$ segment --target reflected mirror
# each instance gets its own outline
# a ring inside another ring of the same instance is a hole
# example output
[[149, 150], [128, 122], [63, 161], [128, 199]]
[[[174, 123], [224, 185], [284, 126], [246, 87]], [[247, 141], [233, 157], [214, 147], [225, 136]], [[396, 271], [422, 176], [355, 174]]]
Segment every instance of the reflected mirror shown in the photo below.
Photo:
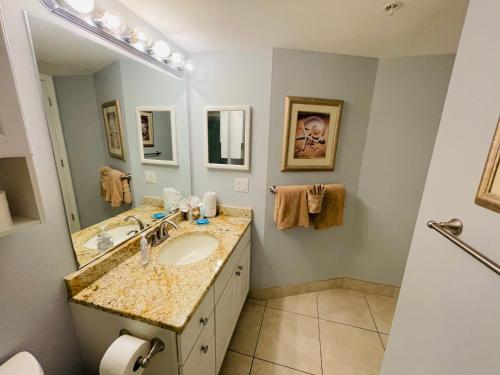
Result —
[[234, 169], [241, 170], [249, 170], [250, 146], [250, 106], [242, 106], [240, 107], [204, 107], [205, 141], [205, 163], [207, 167], [212, 168]]
[[137, 117], [137, 123], [139, 134], [139, 145], [140, 155], [142, 163], [177, 166], [177, 144], [175, 120], [175, 111], [173, 107], [138, 107], [136, 111]]
[[[40, 76], [41, 92], [69, 228], [78, 265], [83, 266], [137, 234], [155, 221], [153, 215], [162, 211], [163, 188], [170, 187], [186, 197], [191, 194], [186, 81], [115, 48], [110, 48], [105, 41], [91, 37], [59, 19], [49, 16], [43, 19], [29, 15], [29, 22], [35, 57]], [[186, 146], [176, 150], [177, 142]]]

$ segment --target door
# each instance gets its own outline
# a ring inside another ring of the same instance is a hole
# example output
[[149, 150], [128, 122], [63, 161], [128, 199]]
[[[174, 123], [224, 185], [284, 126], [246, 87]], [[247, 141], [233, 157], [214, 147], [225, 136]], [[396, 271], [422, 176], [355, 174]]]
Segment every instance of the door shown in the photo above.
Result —
[[216, 355], [217, 374], [219, 371], [221, 366], [233, 332], [236, 322], [237, 309], [236, 286], [236, 276], [234, 273], [230, 279], [215, 308], [215, 317]]
[[[237, 299], [237, 314], [238, 316], [241, 311], [244, 304], [248, 294], [250, 285], [250, 255], [251, 243], [249, 242], [247, 246], [242, 255], [237, 267], [236, 275], [237, 275], [236, 281]], [[236, 320], [239, 318], [237, 316]]]
[[420, 209], [381, 375], [491, 375], [500, 373], [500, 277], [433, 230], [426, 227], [428, 220], [445, 221], [457, 216], [464, 222], [464, 230], [460, 238], [495, 261], [500, 262], [500, 214], [476, 205], [474, 200], [500, 113], [500, 51], [498, 47], [500, 2], [496, 0], [471, 0], [463, 29]]
[[64, 139], [64, 135], [60, 118], [53, 80], [51, 76], [40, 74], [40, 80], [44, 105], [45, 113], [55, 159], [67, 220], [71, 233], [81, 230], [79, 218], [78, 209], [74, 192], [70, 168]]

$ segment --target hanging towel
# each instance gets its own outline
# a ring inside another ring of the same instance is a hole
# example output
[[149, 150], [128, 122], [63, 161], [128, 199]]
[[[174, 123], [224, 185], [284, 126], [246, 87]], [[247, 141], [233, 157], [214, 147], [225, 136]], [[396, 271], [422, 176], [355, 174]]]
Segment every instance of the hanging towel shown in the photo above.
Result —
[[280, 230], [298, 226], [301, 227], [308, 227], [309, 223], [309, 217], [308, 210], [306, 185], [300, 186], [283, 186], [277, 187], [274, 214], [274, 220]]
[[130, 187], [127, 179], [123, 178], [125, 174], [108, 166], [100, 167], [100, 177], [101, 195], [106, 202], [110, 203], [112, 207], [118, 207], [124, 204], [131, 204], [132, 202]]
[[313, 219], [315, 229], [322, 229], [337, 226], [341, 226], [343, 223], [343, 216], [345, 196], [345, 186], [338, 184], [329, 184], [324, 186], [326, 187], [321, 209], [321, 210]]
[[313, 185], [308, 185], [307, 188], [308, 210], [309, 214], [316, 214], [321, 211], [324, 194], [326, 189], [325, 185], [317, 184]]

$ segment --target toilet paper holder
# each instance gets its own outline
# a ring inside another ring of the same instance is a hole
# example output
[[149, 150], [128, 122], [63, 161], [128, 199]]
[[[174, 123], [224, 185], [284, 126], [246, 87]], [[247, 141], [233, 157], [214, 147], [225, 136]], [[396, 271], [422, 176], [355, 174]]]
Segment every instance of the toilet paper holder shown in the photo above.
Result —
[[[161, 339], [154, 337], [150, 342], [151, 345], [149, 350], [145, 357], [140, 356], [135, 362], [133, 370], [135, 371], [141, 368], [147, 368], [152, 358], [158, 353], [165, 349], [165, 345]], [[129, 330], [125, 329], [121, 329], [118, 336], [127, 335], [133, 336]]]

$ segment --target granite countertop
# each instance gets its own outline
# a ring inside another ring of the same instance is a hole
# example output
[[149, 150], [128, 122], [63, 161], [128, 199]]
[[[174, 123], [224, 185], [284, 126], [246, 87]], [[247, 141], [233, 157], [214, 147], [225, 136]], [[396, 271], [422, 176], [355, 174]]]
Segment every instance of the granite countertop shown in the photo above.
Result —
[[[226, 261], [245, 231], [249, 226], [251, 221], [250, 217], [227, 216], [221, 215], [210, 219], [210, 225], [198, 225], [184, 221], [180, 222], [181, 229], [170, 229], [171, 238], [161, 245], [150, 248], [150, 262], [145, 266], [141, 265], [141, 252], [135, 254], [108, 272], [71, 298], [72, 302], [88, 306], [153, 325], [172, 330], [179, 333], [183, 331], [190, 318], [215, 280]], [[163, 265], [159, 263], [158, 259], [161, 248], [173, 238], [182, 235], [202, 232], [210, 234], [219, 240], [219, 245], [212, 255], [203, 260], [187, 265]]]
[[123, 220], [130, 215], [136, 215], [147, 226], [151, 225], [156, 221], [150, 216], [155, 213], [162, 212], [162, 209], [154, 206], [146, 205], [141, 205], [124, 212], [76, 232], [71, 235], [74, 249], [78, 262], [81, 266], [85, 265], [97, 258], [101, 256], [103, 252], [85, 247], [85, 242], [98, 234], [101, 227], [103, 227], [108, 230], [117, 227], [125, 225], [133, 225], [137, 223], [133, 220], [126, 222]]

